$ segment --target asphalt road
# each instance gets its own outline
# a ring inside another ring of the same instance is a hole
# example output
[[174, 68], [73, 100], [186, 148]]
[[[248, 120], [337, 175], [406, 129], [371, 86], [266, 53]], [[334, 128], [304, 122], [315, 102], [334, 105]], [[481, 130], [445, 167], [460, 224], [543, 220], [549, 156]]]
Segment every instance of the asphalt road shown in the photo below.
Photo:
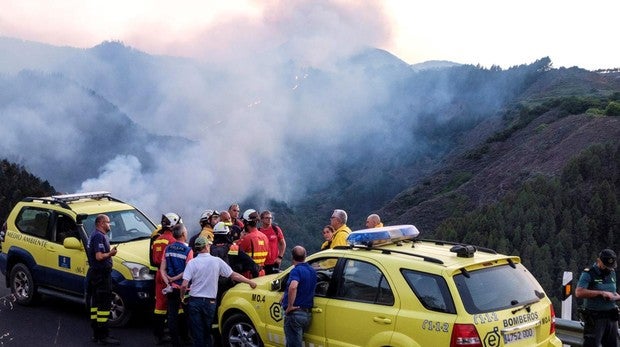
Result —
[[[35, 306], [26, 307], [15, 304], [11, 297], [10, 290], [4, 286], [4, 278], [0, 276], [0, 346], [47, 346], [51, 345], [74, 346], [96, 346], [91, 341], [92, 332], [89, 321], [87, 312], [84, 306], [50, 297], [43, 297], [39, 304]], [[111, 329], [111, 335], [119, 339], [123, 346], [149, 346], [154, 345], [154, 341], [150, 326], [150, 317], [144, 317], [134, 316], [128, 326], [121, 328], [115, 328]]]

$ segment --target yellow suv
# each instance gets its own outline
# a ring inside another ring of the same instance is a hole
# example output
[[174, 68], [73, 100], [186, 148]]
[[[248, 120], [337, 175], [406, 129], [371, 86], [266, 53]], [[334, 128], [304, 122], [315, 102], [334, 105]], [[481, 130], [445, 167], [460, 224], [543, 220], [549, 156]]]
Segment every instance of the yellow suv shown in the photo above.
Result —
[[[348, 237], [349, 246], [319, 252], [308, 256], [307, 262], [316, 269], [318, 278], [312, 311], [312, 322], [304, 337], [305, 346], [399, 346], [404, 347], [425, 346], [482, 346], [487, 347], [510, 346], [562, 346], [555, 334], [555, 314], [550, 301], [537, 281], [521, 263], [519, 257], [502, 255], [491, 250], [462, 244], [418, 239], [419, 231], [412, 224], [354, 231]], [[219, 329], [225, 346], [284, 346], [283, 311], [280, 303], [291, 267], [281, 273], [257, 278], [257, 289], [251, 290], [247, 284], [239, 284], [226, 292], [218, 311]]]
[[26, 197], [14, 207], [0, 233], [0, 270], [5, 276], [7, 285], [15, 296], [18, 303], [25, 305], [31, 304], [42, 294], [59, 297], [82, 303], [86, 302], [85, 279], [88, 266], [85, 248], [90, 234], [94, 231], [94, 221], [97, 214], [105, 213], [111, 219], [110, 243], [119, 247], [113, 263], [113, 296], [110, 324], [116, 326], [127, 324], [133, 310], [152, 308], [153, 276], [149, 268], [149, 238], [155, 226], [142, 212], [130, 205], [112, 197], [109, 192], [92, 192], [45, 197]]

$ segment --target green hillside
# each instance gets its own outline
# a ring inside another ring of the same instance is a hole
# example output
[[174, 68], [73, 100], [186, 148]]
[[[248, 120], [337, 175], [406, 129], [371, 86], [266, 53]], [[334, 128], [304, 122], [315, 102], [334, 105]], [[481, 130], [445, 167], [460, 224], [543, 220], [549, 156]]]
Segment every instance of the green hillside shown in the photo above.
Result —
[[572, 271], [576, 279], [583, 267], [590, 265], [602, 248], [620, 249], [620, 206], [617, 201], [620, 196], [620, 147], [617, 141], [603, 145], [594, 145], [570, 161], [558, 177], [539, 175], [530, 179], [515, 191], [507, 194], [499, 201], [445, 220], [436, 228], [435, 237], [442, 239], [455, 240], [492, 248], [502, 253], [519, 255], [551, 297], [558, 297], [564, 271]]
[[0, 222], [4, 222], [8, 214], [16, 203], [27, 196], [50, 196], [56, 192], [49, 182], [44, 181], [28, 172], [23, 166], [4, 160], [0, 162]]

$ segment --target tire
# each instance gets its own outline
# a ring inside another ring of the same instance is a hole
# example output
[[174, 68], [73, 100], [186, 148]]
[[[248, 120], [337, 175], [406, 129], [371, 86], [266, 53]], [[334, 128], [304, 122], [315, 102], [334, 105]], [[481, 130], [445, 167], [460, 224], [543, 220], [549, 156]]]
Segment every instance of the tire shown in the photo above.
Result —
[[37, 288], [35, 284], [29, 268], [24, 263], [17, 263], [12, 268], [10, 272], [10, 285], [11, 291], [15, 297], [17, 303], [27, 306], [35, 303], [38, 298]]
[[222, 346], [255, 347], [262, 347], [263, 343], [259, 335], [251, 321], [246, 315], [239, 313], [233, 315], [226, 320], [223, 326], [222, 333]]
[[132, 312], [128, 309], [126, 304], [121, 296], [119, 296], [116, 292], [112, 292], [112, 301], [111, 305], [110, 314], [108, 321], [109, 326], [114, 327], [120, 327], [126, 325], [129, 321], [131, 317]]

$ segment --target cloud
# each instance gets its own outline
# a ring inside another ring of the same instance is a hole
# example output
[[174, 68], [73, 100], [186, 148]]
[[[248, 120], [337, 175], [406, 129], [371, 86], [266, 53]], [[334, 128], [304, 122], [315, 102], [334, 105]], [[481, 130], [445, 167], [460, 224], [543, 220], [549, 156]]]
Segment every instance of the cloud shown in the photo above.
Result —
[[[389, 40], [390, 28], [380, 0], [365, 1], [361, 3], [348, 1], [315, 1], [311, 0], [283, 1], [253, 1], [256, 11], [232, 14], [217, 19], [201, 28], [197, 27], [185, 33], [185, 39], [165, 43], [161, 50], [198, 58], [212, 64], [218, 64], [243, 71], [253, 66], [257, 59], [264, 64], [275, 59], [291, 59], [300, 64], [322, 68], [365, 47], [375, 47]], [[282, 57], [275, 57], [271, 54], [279, 48], [286, 50], [286, 55]]]

